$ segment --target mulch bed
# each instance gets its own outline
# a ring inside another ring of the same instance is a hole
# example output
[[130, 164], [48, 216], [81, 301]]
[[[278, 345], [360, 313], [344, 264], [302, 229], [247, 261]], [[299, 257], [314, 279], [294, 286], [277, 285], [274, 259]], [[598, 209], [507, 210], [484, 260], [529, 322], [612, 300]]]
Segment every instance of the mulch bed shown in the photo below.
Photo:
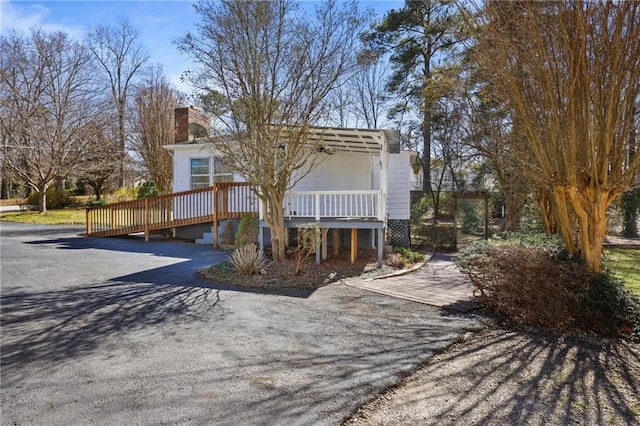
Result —
[[334, 257], [330, 256], [327, 260], [323, 260], [319, 265], [315, 263], [315, 255], [308, 257], [304, 262], [302, 270], [298, 276], [294, 275], [295, 267], [295, 260], [292, 255], [287, 260], [279, 262], [271, 262], [266, 266], [261, 274], [249, 275], [243, 275], [236, 273], [231, 264], [227, 261], [211, 267], [201, 272], [201, 276], [207, 279], [218, 282], [253, 288], [274, 289], [299, 288], [314, 288], [349, 277], [359, 276], [368, 271], [375, 270], [377, 266], [377, 255], [375, 250], [359, 250], [355, 264], [350, 263], [348, 250], [341, 250], [338, 256]]

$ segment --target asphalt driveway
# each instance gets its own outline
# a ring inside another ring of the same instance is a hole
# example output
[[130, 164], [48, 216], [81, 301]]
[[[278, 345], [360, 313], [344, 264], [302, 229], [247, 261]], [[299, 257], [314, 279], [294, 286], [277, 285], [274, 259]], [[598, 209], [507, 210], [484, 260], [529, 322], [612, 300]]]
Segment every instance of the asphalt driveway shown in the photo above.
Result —
[[466, 331], [483, 328], [478, 318], [369, 292], [336, 283], [314, 291], [280, 294], [244, 291], [195, 278], [197, 269], [223, 260], [227, 253], [204, 246], [153, 240], [147, 243], [138, 239], [97, 239], [80, 237], [81, 228], [26, 225], [4, 222], [0, 223], [1, 284], [1, 424], [335, 424]]

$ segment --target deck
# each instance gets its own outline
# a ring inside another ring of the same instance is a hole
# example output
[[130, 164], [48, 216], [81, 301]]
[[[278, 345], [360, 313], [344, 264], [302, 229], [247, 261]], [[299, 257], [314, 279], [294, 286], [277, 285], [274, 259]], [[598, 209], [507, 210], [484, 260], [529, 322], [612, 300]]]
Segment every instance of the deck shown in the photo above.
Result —
[[[120, 236], [136, 233], [144, 233], [146, 241], [152, 232], [205, 223], [212, 223], [214, 247], [218, 248], [218, 222], [225, 219], [242, 217], [248, 213], [260, 219], [260, 248], [264, 247], [263, 231], [265, 224], [259, 199], [249, 183], [218, 183], [211, 187], [156, 196], [143, 199], [86, 208], [86, 235], [96, 237]], [[317, 262], [327, 258], [327, 230], [333, 229], [333, 242], [334, 252], [339, 247], [337, 229], [351, 229], [351, 261], [355, 262], [358, 229], [376, 229], [378, 241], [383, 241], [385, 222], [383, 217], [384, 207], [383, 192], [375, 190], [323, 191], [289, 192], [285, 194], [285, 227], [294, 228], [301, 223], [318, 222], [323, 232], [319, 241], [316, 256]], [[382, 244], [378, 244], [379, 264], [382, 258]]]

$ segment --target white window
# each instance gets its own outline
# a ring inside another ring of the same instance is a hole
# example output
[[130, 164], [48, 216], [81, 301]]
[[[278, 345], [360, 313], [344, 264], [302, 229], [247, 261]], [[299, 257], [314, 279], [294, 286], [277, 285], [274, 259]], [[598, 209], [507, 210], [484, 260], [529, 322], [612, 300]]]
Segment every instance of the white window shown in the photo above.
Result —
[[227, 158], [221, 156], [213, 157], [213, 161], [214, 165], [213, 170], [213, 182], [216, 183], [229, 182], [233, 182], [233, 170]]
[[195, 189], [204, 188], [210, 186], [210, 163], [209, 158], [195, 158], [190, 160], [190, 181], [191, 189]]

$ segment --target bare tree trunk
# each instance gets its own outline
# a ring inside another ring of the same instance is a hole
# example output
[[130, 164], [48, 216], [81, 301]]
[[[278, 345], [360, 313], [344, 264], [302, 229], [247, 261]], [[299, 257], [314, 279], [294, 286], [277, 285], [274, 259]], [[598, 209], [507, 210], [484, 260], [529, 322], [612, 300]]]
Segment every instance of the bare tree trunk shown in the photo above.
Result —
[[432, 195], [431, 174], [431, 115], [430, 111], [425, 111], [423, 117], [424, 121], [422, 125], [423, 145], [422, 165], [423, 167], [423, 191], [424, 195]]
[[286, 229], [284, 225], [283, 197], [276, 191], [263, 188], [263, 194], [266, 195], [268, 202], [267, 214], [265, 216], [265, 220], [271, 231], [272, 257], [274, 261], [282, 261], [286, 259], [285, 233]]
[[571, 196], [569, 188], [561, 186], [556, 186], [553, 190], [550, 203], [551, 211], [557, 230], [562, 235], [566, 247], [569, 253], [580, 255], [580, 249], [577, 243], [580, 235], [576, 235], [578, 230], [574, 221], [572, 221], [572, 211], [570, 211], [570, 206], [573, 206], [573, 203], [567, 203], [567, 199]]
[[505, 197], [506, 221], [505, 226], [505, 230], [509, 232], [513, 232], [517, 230], [520, 225], [522, 217], [523, 205], [523, 200], [511, 193], [512, 191], [506, 190], [504, 191]]
[[121, 157], [118, 166], [118, 187], [125, 187], [125, 171], [126, 151], [125, 140], [126, 142], [125, 127], [125, 104], [124, 106], [125, 100], [119, 101], [118, 110], [118, 129], [119, 147], [119, 151], [118, 155]]
[[[423, 114], [422, 133], [423, 137], [423, 154], [422, 158], [423, 162], [423, 192], [426, 196], [432, 194], [431, 175], [431, 125], [432, 117], [430, 101], [426, 99], [423, 102], [424, 109]], [[424, 56], [423, 87], [426, 87], [431, 77], [431, 49], [430, 48], [422, 55]], [[434, 213], [434, 217], [437, 217], [437, 209]], [[435, 204], [435, 198], [434, 201], [434, 208]]]
[[436, 191], [430, 191], [430, 193], [432, 197], [433, 205], [434, 209], [432, 222], [433, 226], [437, 225], [439, 217], [440, 205], [440, 195], [441, 191], [439, 187]]
[[5, 171], [3, 174], [1, 178], [0, 191], [0, 199], [8, 199], [8, 184]]
[[48, 213], [47, 212], [47, 198], [46, 193], [48, 185], [46, 184], [40, 184], [42, 185], [38, 185], [38, 205], [39, 213], [44, 214]]
[[609, 191], [602, 191], [595, 188], [590, 188], [580, 191], [570, 188], [566, 190], [567, 195], [578, 218], [578, 222], [580, 235], [580, 253], [582, 258], [590, 269], [597, 272], [603, 272], [603, 267], [602, 256], [607, 227], [606, 212], [613, 199]]
[[100, 201], [102, 196], [102, 188], [103, 184], [101, 183], [96, 183], [95, 185], [91, 185], [92, 188], [96, 197], [96, 201]]
[[538, 204], [540, 208], [541, 217], [543, 222], [543, 226], [545, 233], [550, 234], [556, 234], [558, 231], [558, 227], [555, 215], [553, 204], [553, 199], [550, 193], [545, 192], [540, 194], [538, 198]]

